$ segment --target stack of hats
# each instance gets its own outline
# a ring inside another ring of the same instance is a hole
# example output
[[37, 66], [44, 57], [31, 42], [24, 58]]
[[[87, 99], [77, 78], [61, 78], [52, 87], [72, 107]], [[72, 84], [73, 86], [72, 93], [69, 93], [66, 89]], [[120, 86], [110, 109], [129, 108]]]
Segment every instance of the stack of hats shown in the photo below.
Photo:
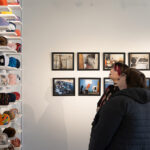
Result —
[[20, 94], [18, 92], [14, 92], [12, 93], [0, 93], [0, 105], [8, 105], [10, 101], [11, 102], [15, 102], [15, 101], [20, 99]]
[[5, 125], [9, 124], [10, 120], [10, 119], [9, 115], [4, 113], [5, 114], [0, 114], [0, 125]]

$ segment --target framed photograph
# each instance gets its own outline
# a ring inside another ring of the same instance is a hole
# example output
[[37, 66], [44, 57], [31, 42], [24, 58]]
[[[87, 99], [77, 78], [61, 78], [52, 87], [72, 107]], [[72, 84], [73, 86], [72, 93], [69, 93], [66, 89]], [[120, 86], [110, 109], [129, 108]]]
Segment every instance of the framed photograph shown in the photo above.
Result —
[[149, 90], [150, 88], [150, 78], [146, 78], [146, 85]]
[[99, 96], [100, 94], [100, 89], [101, 79], [99, 78], [79, 78], [79, 92], [78, 90], [79, 96]]
[[129, 67], [134, 68], [140, 70], [150, 70], [150, 53], [129, 53], [128, 57], [130, 58], [128, 58], [129, 62]]
[[103, 53], [103, 70], [110, 70], [112, 68], [113, 64], [117, 62], [124, 63], [125, 63], [125, 53]]
[[100, 53], [89, 52], [85, 52], [83, 53], [77, 53], [78, 62], [77, 66], [78, 70], [87, 70], [85, 71], [91, 70], [89, 71], [94, 70], [99, 70], [100, 68], [100, 63], [99, 65], [100, 59]]
[[53, 96], [75, 96], [75, 78], [53, 78]]
[[109, 85], [114, 85], [114, 83], [112, 79], [108, 78], [104, 78], [104, 92], [106, 90]]
[[70, 70], [74, 70], [74, 53], [66, 52], [60, 52], [62, 53], [58, 52], [53, 52], [52, 55], [52, 70], [62, 70], [60, 71], [65, 70], [63, 71], [68, 70], [66, 71]]

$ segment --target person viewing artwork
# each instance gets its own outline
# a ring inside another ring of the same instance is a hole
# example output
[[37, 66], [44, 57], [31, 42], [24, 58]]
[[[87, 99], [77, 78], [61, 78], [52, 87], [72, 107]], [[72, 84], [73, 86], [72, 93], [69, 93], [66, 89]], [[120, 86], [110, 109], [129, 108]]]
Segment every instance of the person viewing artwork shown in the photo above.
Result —
[[128, 68], [120, 74], [119, 78], [116, 84], [119, 88], [119, 91], [112, 95], [109, 101], [106, 101], [105, 105], [102, 106], [97, 113], [97, 117], [98, 119], [94, 122], [91, 130], [91, 134], [89, 146], [89, 150], [150, 150], [150, 91], [146, 87], [146, 79], [144, 74], [137, 70], [133, 68]]
[[128, 68], [130, 68], [125, 64], [123, 64], [119, 62], [118, 62], [114, 64], [110, 71], [109, 78], [113, 80], [114, 84], [115, 85], [109, 85], [108, 87], [104, 92], [104, 93], [99, 101], [98, 100], [97, 107], [97, 111], [104, 105], [106, 101], [108, 101], [113, 94], [118, 91], [119, 91], [119, 89], [116, 85], [117, 82], [122, 72], [124, 71]]

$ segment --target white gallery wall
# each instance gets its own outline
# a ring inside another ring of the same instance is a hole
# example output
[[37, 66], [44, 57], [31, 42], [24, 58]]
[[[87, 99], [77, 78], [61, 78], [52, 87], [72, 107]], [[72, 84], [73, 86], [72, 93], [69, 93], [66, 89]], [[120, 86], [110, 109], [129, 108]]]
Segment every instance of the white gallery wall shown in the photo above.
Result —
[[[23, 3], [23, 69], [23, 86], [24, 108], [24, 136], [23, 150], [87, 150], [90, 136], [91, 123], [96, 111], [96, 104], [100, 97], [98, 96], [78, 96], [78, 77], [98, 77], [102, 78], [102, 86], [104, 77], [108, 77], [109, 71], [103, 71], [102, 58], [102, 52], [126, 52], [126, 64], [128, 57], [127, 52], [150, 52], [150, 0], [41, 0], [24, 0]], [[72, 77], [76, 79], [76, 96], [62, 97], [52, 96], [52, 77]], [[75, 52], [75, 71], [51, 71], [51, 52]], [[100, 71], [77, 71], [77, 52], [92, 52], [100, 52]], [[147, 77], [150, 77], [149, 71], [144, 71]], [[103, 86], [101, 91], [103, 93]]]

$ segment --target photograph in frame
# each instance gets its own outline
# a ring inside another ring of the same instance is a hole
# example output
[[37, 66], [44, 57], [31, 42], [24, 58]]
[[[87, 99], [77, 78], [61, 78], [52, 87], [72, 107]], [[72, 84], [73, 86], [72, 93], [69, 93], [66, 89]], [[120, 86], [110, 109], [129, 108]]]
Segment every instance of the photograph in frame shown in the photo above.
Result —
[[52, 70], [65, 70], [63, 71], [68, 70], [74, 70], [74, 53], [64, 52], [65, 53], [57, 52], [58, 53], [53, 52], [52, 55]]
[[112, 68], [113, 64], [117, 63], [115, 62], [125, 63], [125, 53], [103, 53], [103, 70], [110, 70]]
[[75, 96], [75, 78], [53, 78], [53, 96]]
[[129, 59], [128, 57], [129, 63], [129, 67], [134, 68], [140, 70], [150, 70], [150, 53], [129, 53]]
[[101, 87], [100, 89], [101, 79], [99, 78], [79, 78], [79, 89], [78, 93], [79, 91], [79, 96], [98, 96], [100, 95], [100, 91]]
[[146, 78], [146, 85], [149, 90], [150, 88], [150, 78]]
[[104, 92], [108, 87], [110, 85], [114, 85], [114, 83], [112, 79], [108, 78], [104, 78]]
[[83, 53], [77, 53], [78, 62], [77, 66], [78, 70], [98, 70], [100, 69], [99, 65], [100, 67], [99, 61], [100, 63], [100, 54], [98, 53], [90, 52], [92, 53], [87, 52], [87, 53], [85, 52]]

